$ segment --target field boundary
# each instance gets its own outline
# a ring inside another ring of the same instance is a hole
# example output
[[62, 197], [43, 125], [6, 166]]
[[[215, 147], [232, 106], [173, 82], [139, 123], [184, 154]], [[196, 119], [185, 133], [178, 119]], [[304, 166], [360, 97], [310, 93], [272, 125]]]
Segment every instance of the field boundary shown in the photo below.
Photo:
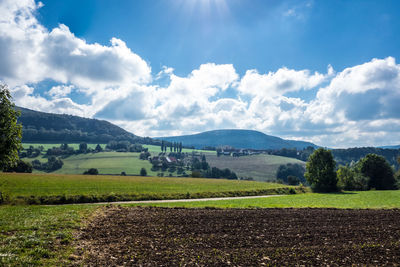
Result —
[[132, 201], [144, 201], [167, 200], [184, 200], [191, 199], [196, 200], [210, 198], [246, 197], [248, 196], [252, 196], [256, 197], [270, 195], [283, 195], [304, 193], [308, 190], [304, 187], [300, 186], [298, 187], [287, 187], [268, 189], [233, 191], [212, 192], [162, 193], [143, 193], [121, 194], [112, 194], [114, 193], [99, 195], [48, 195], [14, 196], [11, 198], [4, 196], [4, 204], [18, 204], [41, 205], [73, 204], [82, 203], [110, 203]]
[[[187, 202], [191, 202], [212, 201], [229, 200], [244, 199], [265, 198], [274, 197], [278, 197], [283, 196], [285, 195], [260, 195], [258, 196], [249, 196], [227, 197], [204, 198], [192, 199], [194, 198], [188, 199], [175, 199], [157, 200], [153, 200], [131, 201], [126, 201], [108, 202], [104, 202], [90, 203], [88, 204], [98, 205], [119, 204], [144, 204], [148, 203], [150, 204], [155, 203], [153, 204], [160, 203], [166, 203]], [[87, 204], [89, 203], [76, 203], [73, 205], [82, 205]], [[67, 205], [69, 204], [65, 204], [63, 205]]]

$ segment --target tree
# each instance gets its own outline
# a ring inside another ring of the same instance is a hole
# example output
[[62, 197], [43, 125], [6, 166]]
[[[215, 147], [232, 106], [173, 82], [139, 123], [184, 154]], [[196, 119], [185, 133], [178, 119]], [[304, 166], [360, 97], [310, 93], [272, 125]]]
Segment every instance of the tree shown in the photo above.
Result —
[[103, 149], [100, 144], [97, 144], [96, 148], [95, 149], [96, 152], [102, 152], [103, 150]]
[[22, 125], [17, 123], [17, 119], [20, 114], [15, 108], [11, 95], [6, 85], [0, 85], [0, 151], [0, 171], [5, 167], [9, 166], [11, 167], [16, 165], [18, 161], [18, 151], [22, 148], [21, 144], [22, 132]]
[[145, 168], [141, 168], [140, 172], [140, 176], [147, 176], [147, 172]]
[[88, 147], [86, 142], [85, 144], [84, 142], [82, 143], [80, 143], [79, 147], [79, 151], [82, 153], [86, 153]]
[[308, 182], [311, 186], [312, 190], [316, 192], [333, 192], [338, 190], [337, 185], [337, 178], [335, 168], [336, 163], [333, 158], [331, 151], [323, 148], [319, 148], [310, 155], [309, 159], [306, 164], [306, 170], [305, 177]]
[[374, 188], [378, 190], [389, 190], [397, 188], [393, 170], [389, 164], [384, 157], [374, 154], [367, 154], [364, 158], [360, 160], [360, 170], [363, 175], [370, 178], [368, 183], [369, 189]]

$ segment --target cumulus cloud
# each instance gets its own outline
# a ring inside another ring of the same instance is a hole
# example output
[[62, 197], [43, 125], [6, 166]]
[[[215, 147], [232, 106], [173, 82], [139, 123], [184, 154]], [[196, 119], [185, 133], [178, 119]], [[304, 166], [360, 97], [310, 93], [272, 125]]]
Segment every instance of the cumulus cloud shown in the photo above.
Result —
[[[326, 74], [306, 69], [297, 70], [284, 67], [264, 74], [255, 69], [249, 70], [241, 77], [237, 74], [233, 64], [204, 63], [184, 77], [176, 75], [173, 68], [164, 66], [160, 72], [152, 76], [150, 67], [146, 61], [132, 51], [123, 40], [112, 38], [109, 45], [90, 43], [74, 35], [66, 25], [60, 25], [53, 29], [46, 29], [36, 20], [36, 13], [41, 4], [31, 0], [2, 0], [0, 4], [0, 80], [8, 84], [17, 105], [48, 112], [63, 113], [107, 119], [139, 135], [148, 136], [160, 136], [191, 133], [214, 129], [229, 128], [252, 129], [288, 138], [308, 140], [328, 147], [379, 145], [400, 143], [400, 66], [392, 57], [377, 59], [336, 72], [329, 65]], [[44, 93], [36, 89], [38, 83], [50, 80], [56, 84]], [[74, 94], [77, 90], [90, 100], [84, 104], [75, 103]], [[316, 93], [312, 100], [302, 99], [302, 91]], [[289, 10], [288, 17], [298, 10]]]
[[[65, 98], [74, 86], [79, 87], [81, 91], [93, 97], [93, 107], [87, 116], [93, 115], [95, 109], [102, 106], [98, 104], [98, 99], [111, 90], [127, 90], [134, 90], [136, 85], [145, 84], [151, 81], [151, 68], [141, 57], [131, 51], [121, 39], [112, 38], [108, 47], [96, 43], [90, 44], [84, 40], [75, 36], [66, 25], [61, 24], [50, 31], [41, 25], [35, 17], [37, 10], [42, 6], [41, 2], [37, 4], [32, 0], [5, 0], [0, 2], [0, 57], [2, 61], [0, 65], [0, 79], [12, 88], [27, 85], [34, 85], [45, 80], [51, 80], [61, 85], [54, 87], [47, 93], [53, 98], [54, 105], [65, 105], [65, 99], [56, 100], [60, 98]], [[72, 113], [78, 113], [82, 111], [81, 106], [75, 103], [69, 98], [68, 102], [72, 102], [69, 109], [78, 108]], [[32, 92], [23, 99], [37, 98], [38, 103], [44, 100]], [[28, 106], [28, 102], [19, 102], [25, 106], [36, 109], [42, 106]], [[102, 98], [103, 105], [107, 102], [111, 98]], [[22, 97], [21, 93], [13, 95], [15, 98]]]
[[75, 87], [74, 85], [68, 85], [70, 86], [63, 85], [59, 85], [51, 88], [46, 94], [54, 98], [64, 97], [70, 94]]
[[329, 66], [327, 75], [316, 72], [312, 73], [308, 70], [303, 70], [297, 71], [284, 67], [275, 72], [270, 72], [267, 74], [259, 74], [257, 70], [248, 70], [238, 85], [238, 91], [244, 94], [264, 96], [269, 96], [282, 95], [289, 92], [293, 92], [311, 89], [316, 87], [328, 79], [333, 73], [333, 68]]

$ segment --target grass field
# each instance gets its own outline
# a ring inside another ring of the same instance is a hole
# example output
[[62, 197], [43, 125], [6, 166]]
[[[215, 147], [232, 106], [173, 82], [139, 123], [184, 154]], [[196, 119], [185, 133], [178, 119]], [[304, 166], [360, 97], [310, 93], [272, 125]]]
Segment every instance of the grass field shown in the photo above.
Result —
[[[129, 175], [139, 175], [141, 168], [145, 168], [149, 176], [156, 176], [160, 171], [151, 171], [152, 166], [149, 161], [139, 159], [139, 153], [123, 152], [103, 152], [99, 153], [93, 153], [74, 155], [62, 159], [64, 163], [62, 168], [54, 172], [60, 174], [81, 174], [90, 168], [97, 168], [101, 174], [111, 174], [118, 175], [124, 172]], [[271, 181], [275, 180], [278, 167], [283, 164], [292, 163], [306, 164], [296, 159], [264, 154], [248, 156], [238, 157], [223, 156], [217, 157], [215, 151], [183, 149], [183, 152], [190, 153], [193, 151], [205, 154], [210, 165], [221, 169], [228, 168], [234, 171], [240, 177], [251, 177], [257, 181]], [[41, 144], [23, 143], [24, 149], [32, 145], [35, 147], [42, 145], [46, 149], [54, 147], [59, 147], [61, 144]], [[144, 145], [153, 155], [157, 155], [160, 151], [160, 146]], [[36, 158], [24, 159], [31, 161], [37, 159], [43, 162], [48, 160], [42, 155]], [[68, 144], [75, 149], [79, 148], [79, 144]], [[88, 146], [94, 148], [97, 144], [88, 144]], [[169, 176], [170, 172], [166, 171], [163, 176]], [[178, 176], [176, 170], [171, 176]], [[34, 173], [43, 173], [39, 171], [34, 170]], [[101, 144], [104, 149], [106, 144]], [[185, 172], [190, 175], [190, 171]]]
[[60, 175], [52, 174], [12, 174], [2, 173], [0, 176], [0, 191], [8, 197], [10, 203], [15, 203], [19, 202], [36, 204], [43, 203], [63, 203], [86, 202], [94, 202], [124, 200], [157, 199], [190, 198], [249, 195], [283, 193], [287, 193], [290, 187], [282, 184], [244, 181], [234, 181], [219, 179], [175, 178], [113, 176]]
[[276, 173], [279, 166], [283, 164], [292, 163], [298, 163], [304, 165], [306, 163], [296, 159], [291, 158], [264, 154], [255, 155], [238, 157], [222, 156], [218, 157], [215, 155], [210, 155], [206, 156], [207, 160], [211, 166], [221, 168], [228, 168], [234, 171], [240, 177], [251, 177], [255, 180], [262, 181], [270, 181], [276, 179]]
[[0, 206], [0, 266], [64, 266], [67, 259], [72, 250], [73, 233], [78, 229], [84, 219], [91, 215], [97, 207], [88, 205], [83, 206], [79, 205], [55, 206], [3, 206]]
[[311, 193], [281, 196], [268, 198], [262, 198], [246, 199], [213, 201], [177, 203], [141, 204], [146, 205], [166, 207], [185, 207], [189, 208], [198, 207], [235, 208], [329, 208], [352, 209], [383, 209], [400, 208], [400, 190], [390, 190], [388, 191], [363, 191], [323, 194]]

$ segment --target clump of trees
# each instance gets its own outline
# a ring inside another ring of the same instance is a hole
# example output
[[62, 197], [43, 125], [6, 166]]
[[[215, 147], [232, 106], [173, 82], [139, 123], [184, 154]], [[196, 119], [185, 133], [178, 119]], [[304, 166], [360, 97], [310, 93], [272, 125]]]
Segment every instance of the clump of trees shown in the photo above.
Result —
[[91, 168], [89, 169], [82, 174], [86, 175], [98, 175], [99, 173], [98, 169], [94, 168]]
[[3, 169], [4, 172], [9, 172], [26, 173], [32, 173], [32, 165], [30, 162], [26, 162], [21, 160], [18, 160], [17, 164], [14, 166], [8, 166]]
[[400, 170], [395, 177], [393, 169], [384, 157], [376, 154], [368, 154], [357, 162], [349, 166], [340, 166], [336, 172], [335, 169], [336, 163], [334, 160], [331, 151], [321, 148], [319, 148], [310, 156], [306, 166], [305, 178], [315, 192], [333, 192], [339, 189], [348, 190], [368, 190], [372, 189], [381, 190], [388, 190], [399, 189], [400, 177]]
[[347, 190], [371, 190], [369, 189], [385, 190], [398, 189], [398, 182], [395, 177], [394, 172], [392, 168], [389, 164], [384, 157], [374, 154], [368, 154], [363, 158], [355, 164], [351, 166], [344, 166], [340, 167], [338, 171], [339, 185], [342, 189]]
[[61, 159], [54, 156], [51, 156], [46, 159], [49, 160], [45, 163], [43, 163], [37, 159], [32, 161], [32, 166], [34, 169], [50, 172], [60, 169], [63, 165], [63, 161]]
[[296, 163], [289, 163], [284, 165], [280, 165], [278, 169], [276, 174], [276, 178], [284, 183], [291, 185], [297, 185], [301, 183], [305, 183], [304, 172], [305, 174], [305, 169], [303, 165]]
[[162, 140], [161, 143], [161, 151], [162, 153], [166, 153], [169, 147], [169, 151], [172, 152], [178, 153], [182, 153], [182, 149], [183, 147], [181, 142], [169, 142]]

